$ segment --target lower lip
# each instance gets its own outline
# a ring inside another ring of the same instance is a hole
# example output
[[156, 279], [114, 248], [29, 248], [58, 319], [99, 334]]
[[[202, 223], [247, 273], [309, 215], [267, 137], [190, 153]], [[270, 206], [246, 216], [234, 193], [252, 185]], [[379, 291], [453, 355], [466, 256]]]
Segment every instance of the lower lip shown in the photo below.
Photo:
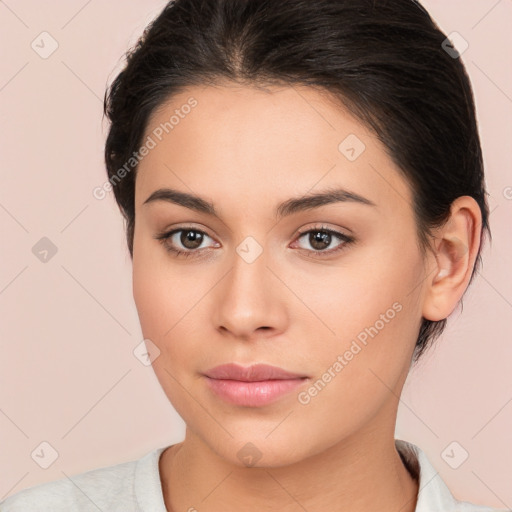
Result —
[[303, 384], [306, 378], [276, 380], [272, 380], [248, 382], [232, 380], [214, 379], [206, 377], [207, 382], [210, 388], [220, 397], [230, 403], [237, 405], [251, 407], [257, 407], [267, 405], [274, 402]]

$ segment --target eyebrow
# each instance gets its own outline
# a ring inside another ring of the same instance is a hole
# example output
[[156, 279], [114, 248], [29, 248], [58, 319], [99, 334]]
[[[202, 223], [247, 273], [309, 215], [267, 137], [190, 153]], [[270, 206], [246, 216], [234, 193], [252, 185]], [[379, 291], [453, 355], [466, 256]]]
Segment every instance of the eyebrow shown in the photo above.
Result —
[[[366, 205], [376, 207], [375, 203], [360, 195], [346, 190], [342, 188], [334, 188], [298, 197], [289, 199], [278, 205], [275, 211], [276, 218], [280, 218], [304, 211], [335, 203], [348, 202]], [[172, 203], [202, 213], [220, 218], [220, 216], [212, 203], [196, 195], [169, 188], [160, 188], [152, 193], [143, 203], [144, 206], [157, 201], [163, 201]]]

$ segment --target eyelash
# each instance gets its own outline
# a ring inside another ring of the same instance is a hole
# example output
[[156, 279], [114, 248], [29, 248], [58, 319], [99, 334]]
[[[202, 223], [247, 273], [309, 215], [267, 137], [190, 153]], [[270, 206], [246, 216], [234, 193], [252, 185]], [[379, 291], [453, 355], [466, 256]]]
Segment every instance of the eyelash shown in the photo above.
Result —
[[[298, 249], [300, 250], [309, 252], [313, 254], [315, 258], [322, 258], [326, 255], [330, 256], [343, 250], [349, 245], [355, 242], [355, 238], [341, 233], [337, 231], [328, 228], [322, 225], [323, 226], [317, 226], [297, 233], [297, 239], [303, 238], [303, 236], [312, 232], [316, 233], [320, 232], [329, 234], [341, 239], [342, 243], [334, 249], [320, 251], [316, 250]], [[190, 231], [204, 235], [209, 236], [208, 234], [201, 230], [191, 227], [182, 226], [169, 232], [165, 232], [157, 235], [154, 238], [160, 242], [168, 252], [173, 253], [175, 257], [182, 257], [186, 258], [191, 257], [195, 257], [206, 248], [182, 251], [169, 245], [168, 241], [175, 233]]]

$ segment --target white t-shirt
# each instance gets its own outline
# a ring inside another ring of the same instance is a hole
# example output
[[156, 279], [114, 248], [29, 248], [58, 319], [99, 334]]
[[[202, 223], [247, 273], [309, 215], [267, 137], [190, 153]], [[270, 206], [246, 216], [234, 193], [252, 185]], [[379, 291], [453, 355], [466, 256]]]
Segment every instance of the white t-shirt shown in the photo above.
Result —
[[[0, 512], [67, 512], [71, 511], [96, 512], [167, 512], [164, 503], [158, 465], [160, 456], [167, 447], [160, 447], [137, 460], [96, 469], [67, 478], [41, 484], [25, 489], [0, 502]], [[414, 444], [395, 438], [395, 444], [399, 453], [412, 474], [417, 474], [419, 479], [419, 491], [416, 512], [493, 512], [506, 510], [476, 505], [456, 500], [447, 487], [422, 450]], [[201, 509], [199, 502], [196, 508]]]

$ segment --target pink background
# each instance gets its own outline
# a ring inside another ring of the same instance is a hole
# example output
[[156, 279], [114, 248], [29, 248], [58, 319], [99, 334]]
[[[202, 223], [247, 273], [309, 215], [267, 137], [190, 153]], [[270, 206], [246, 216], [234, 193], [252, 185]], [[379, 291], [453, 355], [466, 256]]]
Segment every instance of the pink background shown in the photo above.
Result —
[[[166, 3], [160, 0], [61, 1], [9, 0], [0, 3], [1, 58], [0, 63], [1, 162], [0, 215], [2, 254], [0, 270], [1, 345], [0, 370], [0, 499], [27, 487], [92, 469], [138, 458], [154, 448], [183, 440], [184, 424], [165, 397], [150, 366], [145, 366], [132, 354], [142, 337], [131, 293], [131, 264], [125, 241], [122, 220], [111, 193], [103, 201], [93, 197], [92, 190], [106, 181], [102, 155], [107, 124], [102, 120], [102, 98], [106, 85], [120, 68], [123, 54]], [[498, 507], [512, 507], [512, 427], [511, 342], [512, 291], [511, 254], [512, 175], [510, 165], [512, 127], [511, 0], [428, 0], [423, 3], [446, 34], [457, 30], [470, 45], [462, 56], [474, 87], [485, 160], [494, 243], [484, 250], [484, 266], [465, 296], [463, 315], [455, 311], [443, 336], [408, 378], [399, 411], [396, 436], [420, 445], [457, 498]], [[467, 460], [455, 470], [446, 463], [441, 454], [454, 440], [470, 454]], [[44, 440], [58, 452], [58, 457], [48, 469], [41, 468], [31, 456]], [[49, 237], [58, 252], [44, 264], [31, 251], [41, 237]], [[49, 58], [42, 58], [30, 45], [52, 49], [50, 36], [38, 36], [46, 30], [59, 45]]]

